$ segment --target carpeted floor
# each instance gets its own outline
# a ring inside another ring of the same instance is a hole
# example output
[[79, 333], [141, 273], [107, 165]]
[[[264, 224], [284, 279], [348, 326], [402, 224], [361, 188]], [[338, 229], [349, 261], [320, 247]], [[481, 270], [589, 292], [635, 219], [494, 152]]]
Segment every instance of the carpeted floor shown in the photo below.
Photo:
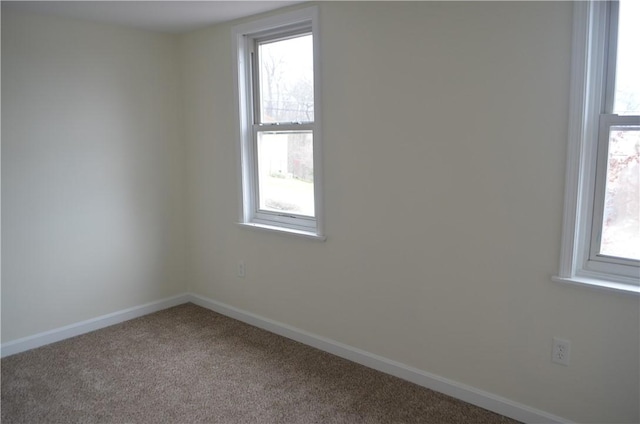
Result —
[[322, 423], [516, 423], [510, 419], [245, 324], [192, 304], [186, 304], [30, 351], [1, 359], [1, 420], [3, 424], [20, 423]]

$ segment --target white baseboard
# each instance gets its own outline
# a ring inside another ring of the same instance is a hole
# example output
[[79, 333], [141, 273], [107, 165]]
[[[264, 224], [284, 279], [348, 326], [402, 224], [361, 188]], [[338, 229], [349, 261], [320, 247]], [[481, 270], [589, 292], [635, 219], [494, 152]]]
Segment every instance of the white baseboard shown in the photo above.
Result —
[[482, 390], [477, 389], [371, 353], [249, 312], [225, 304], [193, 293], [188, 293], [127, 309], [63, 327], [5, 343], [0, 346], [0, 357], [12, 355], [106, 327], [185, 303], [190, 302], [254, 326], [374, 369], [403, 379], [483, 408], [525, 423], [571, 423], [571, 421]]
[[435, 375], [421, 370], [321, 336], [230, 306], [190, 292], [189, 297], [190, 302], [254, 326], [288, 338], [371, 368], [400, 378], [480, 407], [525, 423], [571, 423], [571, 421], [482, 390]]
[[83, 334], [126, 321], [181, 304], [189, 302], [191, 297], [187, 294], [182, 294], [176, 296], [119, 311], [84, 321], [37, 334], [5, 343], [0, 346], [0, 356], [4, 357], [22, 352]]

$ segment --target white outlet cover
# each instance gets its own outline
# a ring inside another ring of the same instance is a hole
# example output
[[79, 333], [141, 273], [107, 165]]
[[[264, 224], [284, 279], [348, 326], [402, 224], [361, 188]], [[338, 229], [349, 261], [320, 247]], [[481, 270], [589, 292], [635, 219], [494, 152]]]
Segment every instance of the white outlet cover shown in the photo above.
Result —
[[552, 362], [556, 363], [561, 365], [568, 366], [570, 361], [570, 354], [571, 342], [565, 339], [554, 337], [552, 345]]

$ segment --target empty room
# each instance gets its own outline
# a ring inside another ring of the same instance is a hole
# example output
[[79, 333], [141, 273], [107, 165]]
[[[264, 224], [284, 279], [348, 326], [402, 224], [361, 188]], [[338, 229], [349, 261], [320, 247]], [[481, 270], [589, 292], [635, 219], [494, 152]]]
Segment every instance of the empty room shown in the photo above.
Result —
[[640, 1], [439, 1], [296, 1], [2, 2], [1, 53], [1, 251], [1, 418], [3, 423], [93, 422], [120, 423], [635, 423], [640, 421], [640, 66]]

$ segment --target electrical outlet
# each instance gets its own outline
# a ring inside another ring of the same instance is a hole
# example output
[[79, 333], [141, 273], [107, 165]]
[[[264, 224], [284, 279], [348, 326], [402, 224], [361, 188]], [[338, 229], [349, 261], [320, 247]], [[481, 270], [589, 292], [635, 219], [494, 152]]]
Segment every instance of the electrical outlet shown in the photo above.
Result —
[[570, 349], [571, 341], [555, 337], [553, 338], [552, 357], [552, 362], [562, 365], [567, 366], [569, 365], [570, 357]]
[[241, 278], [245, 278], [246, 273], [246, 269], [244, 261], [239, 261], [237, 265], [237, 276]]

